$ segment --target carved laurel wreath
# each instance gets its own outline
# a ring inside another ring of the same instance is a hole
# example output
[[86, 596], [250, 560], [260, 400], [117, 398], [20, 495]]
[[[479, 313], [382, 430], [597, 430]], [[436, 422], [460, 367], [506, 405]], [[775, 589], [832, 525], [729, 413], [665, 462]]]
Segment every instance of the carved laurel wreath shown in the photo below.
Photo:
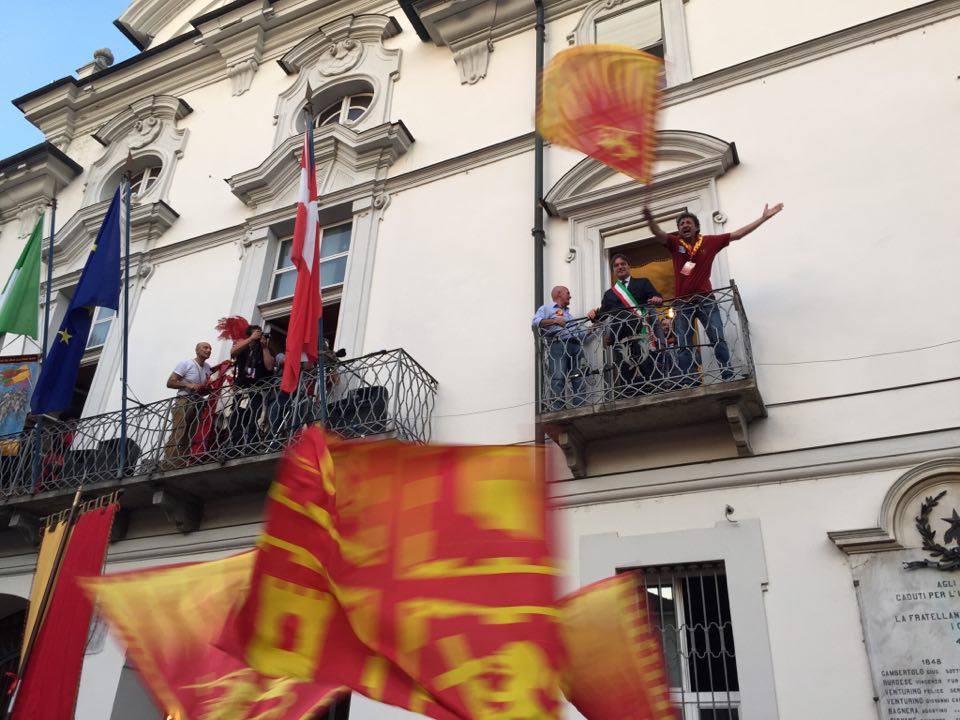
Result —
[[[935, 497], [927, 496], [921, 506], [920, 514], [915, 518], [916, 527], [922, 539], [922, 548], [938, 560], [926, 559], [919, 561], [904, 562], [904, 568], [910, 570], [924, 568], [934, 568], [944, 571], [951, 571], [960, 569], [960, 538], [957, 538], [957, 546], [948, 548], [936, 541], [936, 531], [932, 529], [929, 520], [929, 515], [946, 493], [945, 489]], [[945, 542], [951, 538], [945, 536]]]

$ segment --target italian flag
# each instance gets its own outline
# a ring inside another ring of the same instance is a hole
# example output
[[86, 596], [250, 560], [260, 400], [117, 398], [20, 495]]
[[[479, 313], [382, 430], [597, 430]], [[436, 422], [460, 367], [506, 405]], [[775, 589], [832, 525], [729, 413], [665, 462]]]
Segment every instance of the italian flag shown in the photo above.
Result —
[[38, 338], [39, 299], [41, 249], [44, 215], [40, 215], [30, 237], [0, 294], [0, 334], [8, 333]]

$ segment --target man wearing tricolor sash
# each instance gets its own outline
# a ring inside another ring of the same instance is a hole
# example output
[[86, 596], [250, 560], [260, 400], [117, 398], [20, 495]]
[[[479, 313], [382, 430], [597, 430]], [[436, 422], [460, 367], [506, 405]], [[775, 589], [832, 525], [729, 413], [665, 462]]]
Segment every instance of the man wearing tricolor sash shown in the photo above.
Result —
[[660, 305], [663, 301], [659, 292], [647, 278], [636, 278], [632, 276], [629, 261], [625, 255], [617, 254], [612, 257], [611, 265], [615, 279], [614, 285], [603, 294], [600, 308], [589, 312], [588, 317], [592, 320], [607, 320], [610, 326], [606, 336], [613, 344], [618, 366], [619, 378], [614, 384], [624, 392], [619, 394], [631, 395], [652, 390], [648, 385], [654, 374], [655, 363], [650, 353], [652, 336], [655, 326], [655, 317], [648, 304]]

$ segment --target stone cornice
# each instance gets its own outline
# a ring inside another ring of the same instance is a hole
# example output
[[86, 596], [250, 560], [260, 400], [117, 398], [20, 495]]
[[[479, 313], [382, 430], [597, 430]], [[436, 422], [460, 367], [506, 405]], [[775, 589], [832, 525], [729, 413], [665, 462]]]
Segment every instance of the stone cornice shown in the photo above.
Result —
[[[270, 7], [273, 12], [265, 14], [261, 51], [255, 32], [236, 41], [248, 43], [249, 55], [230, 65], [227, 60], [235, 48], [216, 45], [222, 35], [204, 33], [197, 29], [155, 46], [131, 58], [85, 78], [65, 77], [13, 100], [29, 121], [44, 132], [48, 140], [61, 147], [68, 145], [72, 138], [93, 131], [136, 99], [146, 94], [182, 96], [192, 91], [250, 71], [249, 61], [260, 51], [261, 59], [258, 65], [280, 57], [294, 44], [323, 24], [352, 11], [360, 14], [382, 7], [382, 0], [361, 0], [351, 3], [344, 1], [319, 6], [311, 0], [303, 0]], [[260, 11], [263, 0], [247, 0], [227, 6], [228, 14], [253, 4]], [[195, 21], [203, 28], [218, 18], [204, 21], [202, 17]], [[244, 77], [233, 81], [243, 85]]]
[[274, 9], [270, 0], [256, 0], [256, 2], [235, 2], [215, 11], [194, 19], [191, 24], [201, 32], [202, 38], [201, 42], [216, 49], [224, 61], [226, 72], [233, 85], [233, 95], [240, 95], [248, 90], [262, 60], [265, 33], [274, 14]]
[[49, 142], [44, 142], [0, 161], [0, 222], [6, 222], [16, 215], [27, 205], [48, 203], [59, 191], [82, 172], [83, 168]]
[[[374, 180], [382, 176], [398, 157], [404, 154], [413, 142], [413, 138], [402, 122], [383, 124], [359, 133], [344, 125], [335, 124], [319, 129], [315, 135], [315, 161], [323, 176], [322, 166], [338, 163], [348, 168], [351, 174], [362, 180]], [[303, 134], [286, 139], [257, 167], [226, 179], [233, 193], [247, 205], [254, 208], [275, 202], [296, 186], [296, 178], [300, 171], [300, 155], [303, 139]], [[321, 195], [344, 188], [332, 186], [318, 188]], [[329, 170], [325, 176], [331, 177]]]
[[[54, 251], [55, 265], [68, 266], [77, 261], [93, 242], [102, 224], [111, 201], [110, 199], [81, 208], [57, 231], [54, 243]], [[137, 245], [142, 249], [146, 249], [153, 245], [160, 235], [168, 229], [179, 216], [170, 206], [162, 202], [134, 204], [131, 209], [130, 221], [131, 227], [131, 246]], [[47, 258], [48, 252], [45, 246], [42, 257]]]
[[[768, 454], [668, 467], [658, 467], [634, 472], [553, 482], [549, 489], [554, 502], [563, 507], [571, 507], [712, 490], [794, 482], [920, 466], [931, 461], [956, 464], [960, 455], [960, 428], [939, 431]], [[863, 537], [876, 535], [877, 529], [851, 531]]]
[[392, 194], [440, 180], [488, 164], [533, 151], [534, 147], [534, 133], [530, 132], [507, 140], [389, 178], [385, 184], [385, 189]]
[[114, 23], [140, 50], [147, 48], [152, 42], [154, 37], [171, 21], [191, 4], [194, 0], [134, 0]]
[[[536, 15], [534, 3], [523, 0], [427, 0], [413, 3], [420, 20], [433, 42], [440, 46], [446, 46], [455, 52], [480, 42], [495, 41], [526, 31], [534, 27]], [[544, 0], [544, 7], [548, 22], [581, 9], [587, 5], [590, 0]]]
[[[40, 128], [51, 142], [63, 147], [76, 133], [89, 132], [130, 103], [130, 97], [142, 97], [146, 83], [151, 93], [180, 95], [228, 77], [228, 69], [217, 49], [195, 39], [202, 35], [198, 30], [162, 44], [121, 63], [83, 79], [63, 78], [14, 100], [30, 122]], [[960, 15], [960, 0], [936, 0], [821, 37], [732, 66], [669, 89], [664, 93], [664, 104], [669, 106], [740, 84]], [[274, 12], [264, 32], [262, 61], [278, 58], [306, 34], [304, 30], [344, 14], [341, 4], [317, 8], [309, 2], [273, 5]], [[494, 40], [529, 29], [533, 24], [531, 7], [514, 16], [507, 5], [501, 8], [492, 36]], [[554, 3], [546, 2], [548, 21], [582, 8], [588, 3], [581, 0]], [[484, 40], [491, 33], [488, 26], [458, 35], [454, 44], [458, 50]], [[433, 12], [438, 20], [454, 12], [452, 0], [420, 6], [425, 17]], [[358, 15], [383, 6], [383, 2], [363, 0], [348, 8]], [[510, 0], [510, 7], [520, 0]], [[263, 0], [248, 0], [259, 4]]]
[[596, 189], [602, 182], [618, 175], [617, 171], [589, 157], [582, 160], [564, 175], [547, 194], [544, 202], [551, 215], [565, 217], [601, 205], [606, 205], [623, 195], [654, 194], [667, 188], [673, 188], [678, 182], [687, 183], [720, 176], [739, 162], [735, 145], [703, 133], [675, 130], [657, 130], [657, 160], [679, 162], [683, 164], [655, 174], [650, 184], [644, 186], [624, 176], [624, 182], [614, 186]]

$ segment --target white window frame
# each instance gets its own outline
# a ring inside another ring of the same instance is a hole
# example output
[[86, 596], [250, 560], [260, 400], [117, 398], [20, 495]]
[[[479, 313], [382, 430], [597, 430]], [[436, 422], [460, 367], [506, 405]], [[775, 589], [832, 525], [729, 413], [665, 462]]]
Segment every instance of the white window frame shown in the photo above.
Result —
[[162, 164], [156, 165], [149, 165], [133, 173], [131, 177], [131, 197], [138, 198], [143, 194], [148, 193], [156, 184], [162, 172]]
[[[285, 243], [292, 243], [292, 235], [278, 239], [273, 261], [273, 269], [270, 276], [267, 291], [267, 298], [261, 303], [274, 303], [290, 299], [292, 295], [274, 297], [273, 294], [276, 281], [279, 275], [296, 271], [294, 266], [279, 268], [278, 265]], [[320, 263], [327, 262], [340, 258], [349, 257], [352, 244], [353, 220], [349, 219], [326, 226], [320, 230], [323, 234], [334, 228], [350, 225], [351, 229], [351, 241], [346, 251], [327, 256], [321, 256]], [[321, 290], [328, 295], [340, 296], [346, 277], [346, 270], [343, 281], [329, 285], [321, 286]]]
[[[370, 91], [346, 94], [337, 101], [326, 106], [323, 111], [317, 114], [314, 123], [315, 128], [320, 128], [332, 124], [352, 125], [362, 120], [374, 102], [374, 93]], [[353, 109], [362, 109], [361, 113], [357, 118], [349, 119], [349, 112]], [[366, 104], [354, 104], [358, 98], [366, 99]], [[331, 114], [339, 103], [339, 112], [335, 115]]]
[[[110, 329], [114, 320], [118, 317], [118, 312], [110, 308], [105, 308], [97, 306], [95, 310], [88, 337], [87, 344], [85, 348], [85, 352], [93, 350], [101, 350], [106, 343], [109, 336]], [[91, 345], [89, 341], [93, 338], [93, 333], [95, 326], [107, 324], [107, 328], [103, 342], [96, 345]], [[101, 318], [101, 311], [108, 310], [112, 312], [112, 315]]]
[[693, 79], [685, 17], [684, 5], [687, 0], [626, 0], [622, 2], [610, 2], [610, 0], [597, 0], [585, 9], [574, 31], [567, 36], [568, 41], [572, 46], [597, 43], [597, 23], [626, 13], [638, 7], [656, 2], [660, 3], [663, 32], [662, 37], [666, 86], [673, 86], [689, 82]]
[[731, 622], [734, 629], [739, 696], [738, 714], [741, 720], [777, 720], [778, 714], [772, 658], [763, 596], [768, 580], [760, 520], [744, 518], [733, 524], [724, 520], [713, 527], [637, 535], [610, 533], [580, 536], [579, 544], [580, 584], [585, 586], [628, 570], [645, 567], [723, 562], [727, 583]]

